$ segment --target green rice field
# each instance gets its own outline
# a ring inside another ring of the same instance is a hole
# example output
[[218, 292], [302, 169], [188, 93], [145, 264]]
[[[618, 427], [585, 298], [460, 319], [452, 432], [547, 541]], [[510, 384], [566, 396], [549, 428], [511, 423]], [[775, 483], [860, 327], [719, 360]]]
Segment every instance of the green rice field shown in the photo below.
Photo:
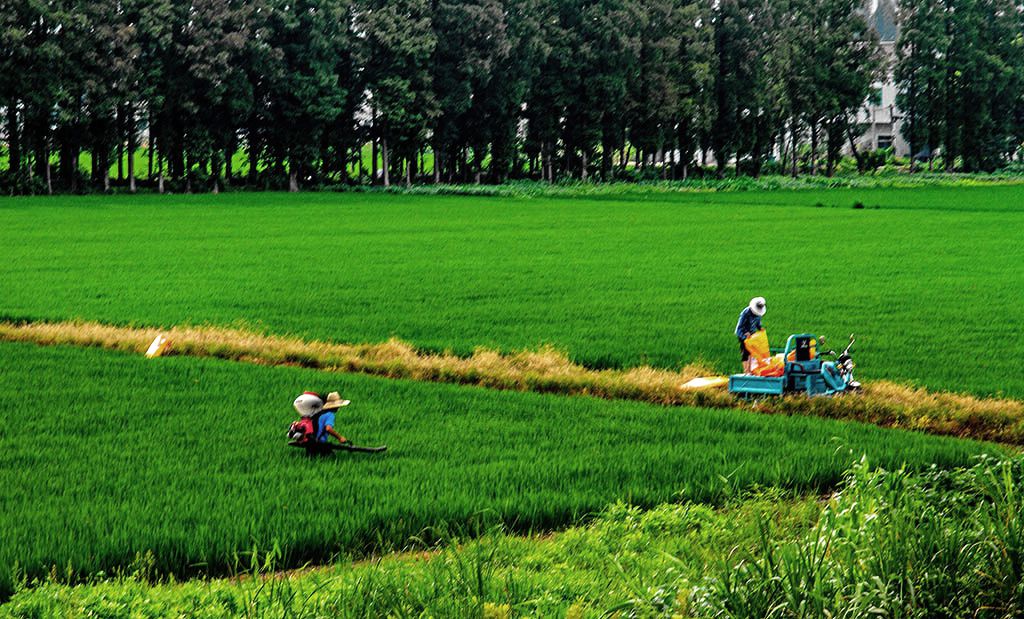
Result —
[[[738, 313], [755, 294], [768, 297], [767, 329], [776, 346], [790, 333], [809, 331], [828, 336], [838, 346], [855, 331], [859, 379], [910, 383], [934, 389], [1024, 399], [1022, 295], [1024, 287], [1024, 184], [977, 187], [867, 188], [666, 193], [641, 186], [566, 195], [469, 196], [363, 193], [92, 196], [0, 199], [0, 319], [24, 321], [77, 319], [138, 326], [215, 325], [338, 342], [373, 343], [397, 337], [424, 350], [469, 354], [481, 346], [508, 352], [551, 345], [591, 368], [678, 367], [698, 361], [725, 373], [740, 368], [733, 330]], [[249, 564], [253, 553], [274, 555], [274, 569], [326, 564], [450, 539], [449, 534], [500, 524], [504, 536], [602, 525], [610, 505], [659, 513], [665, 503], [733, 507], [751, 496], [777, 496], [811, 509], [863, 455], [874, 467], [947, 470], [1008, 449], [988, 444], [811, 417], [758, 415], [747, 409], [714, 410], [497, 390], [178, 356], [157, 359], [93, 349], [0, 342], [0, 601], [29, 584], [94, 581], [140, 569], [157, 578], [225, 575]], [[294, 396], [303, 390], [338, 391], [354, 402], [339, 417], [338, 430], [361, 445], [388, 444], [388, 452], [312, 459], [284, 444]], [[42, 586], [20, 616], [61, 611]], [[594, 566], [566, 568], [566, 578], [592, 578]], [[557, 597], [529, 608], [567, 608], [572, 599]], [[743, 544], [754, 543], [753, 524], [744, 522]], [[642, 548], [651, 538], [646, 532], [628, 542]], [[709, 562], [689, 567], [696, 579]], [[632, 587], [617, 579], [619, 597]], [[608, 607], [588, 597], [588, 608]]]
[[[107, 351], [0, 343], [0, 486], [0, 596], [11, 592], [13, 573], [35, 577], [54, 569], [77, 577], [114, 572], [150, 552], [158, 574], [224, 573], [249, 552], [279, 550], [285, 567], [404, 545], [414, 535], [429, 541], [433, 527], [463, 526], [477, 518], [501, 522], [512, 530], [546, 530], [570, 524], [619, 500], [642, 507], [683, 499], [715, 502], [752, 485], [818, 492], [834, 486], [850, 463], [864, 454], [880, 466], [918, 468], [964, 464], [974, 455], [1001, 451], [985, 444], [813, 418], [755, 415], [744, 411], [657, 407], [637, 403], [508, 392], [180, 357], [153, 360]], [[355, 403], [339, 415], [339, 430], [361, 444], [387, 443], [390, 450], [381, 456], [341, 454], [331, 459], [311, 459], [284, 444], [284, 429], [294, 417], [290, 400], [304, 389], [338, 389]]]
[[733, 330], [739, 312], [751, 296], [764, 295], [770, 304], [765, 323], [776, 346], [790, 333], [810, 331], [829, 336], [838, 346], [851, 331], [857, 333], [861, 377], [914, 383], [934, 389], [1024, 397], [1021, 291], [1024, 287], [1024, 184], [986, 187], [665, 193], [625, 192], [581, 198], [452, 197], [385, 194], [250, 194], [26, 198], [0, 200], [0, 315], [22, 319], [82, 318], [123, 324], [162, 325], [190, 323], [244, 326], [263, 331], [345, 342], [378, 342], [394, 336], [426, 349], [469, 353], [478, 346], [515, 350], [552, 344], [590, 367], [618, 367], [645, 364], [674, 368], [700, 359], [725, 372], [740, 367]]

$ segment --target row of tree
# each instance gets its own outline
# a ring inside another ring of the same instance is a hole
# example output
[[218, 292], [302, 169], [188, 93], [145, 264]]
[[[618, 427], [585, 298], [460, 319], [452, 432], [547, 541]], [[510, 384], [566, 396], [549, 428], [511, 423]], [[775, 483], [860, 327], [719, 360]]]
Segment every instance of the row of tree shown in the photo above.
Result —
[[[251, 0], [0, 0], [0, 104], [9, 186], [69, 190], [109, 186], [111, 162], [118, 161], [119, 177], [135, 189], [135, 152], [149, 153], [147, 176], [159, 186], [217, 189], [227, 182], [279, 187], [366, 177], [385, 184], [401, 181], [498, 182], [510, 177], [610, 179], [629, 170], [678, 177], [712, 157], [720, 173], [733, 161], [739, 171], [757, 176], [768, 160], [788, 172], [832, 173], [844, 149], [855, 148], [856, 114], [888, 67], [860, 0]], [[1013, 154], [1022, 137], [1022, 17], [1015, 0], [905, 0], [906, 21], [897, 70], [913, 148], [943, 148], [962, 157], [965, 169], [991, 168]], [[241, 151], [248, 158], [244, 177], [234, 160]], [[84, 155], [89, 154], [90, 173], [80, 172]]]
[[951, 170], [958, 159], [965, 171], [992, 170], [1019, 153], [1024, 141], [1024, 5], [1018, 0], [901, 0], [901, 26], [895, 75], [899, 90], [897, 101], [904, 117], [902, 131], [914, 154], [928, 156], [940, 147], [946, 168]]

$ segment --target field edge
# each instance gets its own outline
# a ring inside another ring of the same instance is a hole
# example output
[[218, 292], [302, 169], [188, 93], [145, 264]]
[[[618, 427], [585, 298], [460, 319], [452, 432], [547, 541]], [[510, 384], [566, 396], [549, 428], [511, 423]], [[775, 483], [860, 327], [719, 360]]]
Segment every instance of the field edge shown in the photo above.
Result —
[[177, 326], [169, 328], [119, 326], [89, 321], [24, 321], [0, 320], [0, 341], [99, 348], [142, 354], [159, 335], [170, 342], [164, 354], [215, 358], [266, 365], [295, 366], [331, 372], [358, 373], [384, 377], [477, 386], [493, 389], [588, 396], [617, 400], [632, 400], [668, 406], [693, 406], [711, 408], [744, 408], [762, 414], [802, 415], [868, 423], [880, 426], [1024, 446], [1024, 402], [1006, 398], [985, 398], [949, 392], [935, 392], [887, 381], [871, 381], [856, 395], [810, 398], [800, 395], [748, 402], [719, 389], [686, 390], [680, 386], [691, 378], [713, 373], [699, 364], [688, 365], [678, 372], [646, 366], [597, 370], [572, 362], [566, 354], [552, 347], [506, 354], [480, 347], [467, 358], [450, 353], [428, 353], [396, 338], [382, 343], [346, 344], [262, 334], [247, 330], [210, 326]]

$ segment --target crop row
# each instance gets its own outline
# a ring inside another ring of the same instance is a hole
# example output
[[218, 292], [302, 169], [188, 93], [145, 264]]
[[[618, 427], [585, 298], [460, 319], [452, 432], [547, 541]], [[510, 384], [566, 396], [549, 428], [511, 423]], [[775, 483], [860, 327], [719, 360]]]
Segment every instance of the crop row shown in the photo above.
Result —
[[770, 300], [766, 324], [775, 345], [791, 332], [811, 331], [830, 336], [837, 345], [852, 331], [861, 339], [856, 355], [863, 377], [913, 382], [934, 389], [1024, 397], [1024, 376], [1016, 369], [1022, 351], [1016, 334], [1024, 328], [1018, 291], [1024, 287], [1019, 231], [1024, 225], [1024, 186], [883, 190], [854, 189], [615, 196], [586, 199], [528, 199], [368, 194], [71, 197], [8, 200], [0, 206], [0, 316], [40, 319], [85, 318], [109, 323], [160, 326], [210, 323], [344, 343], [382, 342], [393, 336], [425, 349], [468, 354], [480, 346], [506, 351], [554, 346], [591, 368], [645, 365], [674, 368], [700, 360], [720, 371], [736, 370], [740, 363], [732, 330], [740, 309], [757, 293]]
[[[269, 368], [205, 359], [171, 358], [154, 360], [93, 350], [2, 343], [0, 353], [0, 421], [5, 446], [0, 452], [0, 593], [9, 593], [14, 569], [36, 576], [52, 566], [81, 575], [120, 568], [149, 552], [159, 573], [224, 572], [247, 550], [280, 548], [284, 566], [404, 545], [413, 534], [430, 539], [429, 527], [463, 523], [482, 513], [516, 530], [547, 529], [571, 523], [619, 499], [644, 507], [680, 498], [711, 502], [752, 484], [812, 491], [831, 487], [854, 456], [865, 453], [881, 465], [946, 466], [965, 462], [973, 454], [997, 451], [987, 445], [810, 418], [760, 416], [733, 410], [669, 409], [636, 403], [518, 393], [325, 373], [295, 368]], [[386, 455], [311, 460], [284, 445], [283, 428], [293, 417], [289, 401], [303, 389], [337, 389], [355, 402], [339, 419], [339, 429], [357, 443], [388, 443]]]

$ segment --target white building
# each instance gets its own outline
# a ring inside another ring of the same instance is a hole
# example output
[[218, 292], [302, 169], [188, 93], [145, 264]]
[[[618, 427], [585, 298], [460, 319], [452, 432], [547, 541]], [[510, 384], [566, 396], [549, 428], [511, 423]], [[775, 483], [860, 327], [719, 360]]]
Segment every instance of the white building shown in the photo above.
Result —
[[865, 129], [857, 141], [858, 150], [866, 150], [894, 147], [894, 152], [899, 156], [909, 156], [909, 146], [901, 134], [902, 115], [896, 106], [896, 87], [893, 76], [896, 42], [899, 32], [896, 0], [871, 0], [867, 7], [869, 24], [878, 34], [880, 44], [888, 64], [886, 79], [876, 84], [874, 93], [856, 115], [856, 123]]

